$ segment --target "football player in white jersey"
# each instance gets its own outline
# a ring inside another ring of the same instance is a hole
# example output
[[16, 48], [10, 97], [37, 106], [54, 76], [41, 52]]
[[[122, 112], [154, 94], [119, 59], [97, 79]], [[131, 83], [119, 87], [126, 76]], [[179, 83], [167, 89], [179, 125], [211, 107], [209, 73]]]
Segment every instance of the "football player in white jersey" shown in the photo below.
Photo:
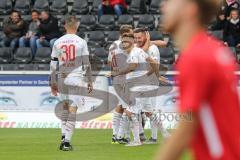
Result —
[[[134, 38], [133, 33], [127, 33], [123, 35], [122, 36], [122, 46], [128, 55], [127, 61], [128, 65], [129, 66], [121, 70], [115, 71], [112, 72], [112, 76], [115, 77], [121, 75], [126, 75], [126, 79], [127, 81], [125, 89], [127, 92], [126, 91], [127, 103], [127, 108], [125, 111], [129, 119], [130, 119], [131, 127], [133, 134], [134, 140], [128, 144], [126, 145], [129, 146], [137, 146], [141, 145], [141, 143], [139, 135], [139, 123], [138, 116], [141, 110], [141, 106], [136, 102], [136, 98], [140, 95], [144, 94], [145, 93], [141, 91], [144, 87], [143, 88], [140, 84], [140, 88], [141, 89], [136, 92], [132, 92], [131, 89], [137, 86], [137, 88], [139, 84], [146, 83], [148, 70], [149, 69], [145, 67], [149, 65], [147, 63], [152, 64], [156, 62], [150, 57], [141, 49], [137, 47], [134, 46]], [[151, 65], [151, 66], [155, 72], [155, 66]]]
[[[113, 77], [113, 85], [119, 100], [119, 104], [118, 105], [115, 109], [113, 113], [112, 127], [113, 129], [112, 144], [116, 144], [120, 143], [120, 144], [124, 143], [128, 143], [130, 140], [129, 126], [129, 122], [126, 114], [124, 113], [123, 113], [126, 106], [124, 102], [125, 90], [125, 79], [126, 79], [125, 75], [118, 75], [120, 76]], [[120, 39], [116, 41], [110, 46], [109, 51], [108, 59], [108, 63], [111, 68], [111, 70], [115, 71], [124, 69], [127, 65], [126, 61], [127, 57], [127, 55], [123, 49], [122, 50], [121, 41], [121, 36], [126, 33], [133, 33], [133, 31], [132, 26], [128, 25], [122, 25], [120, 28]]]
[[[141, 98], [141, 102], [143, 106], [143, 112], [145, 112], [146, 116], [150, 118], [151, 125], [152, 129], [152, 133], [151, 137], [148, 141], [147, 143], [150, 144], [157, 143], [157, 134], [158, 128], [160, 129], [164, 137], [168, 135], [166, 131], [164, 130], [160, 121], [159, 123], [156, 115], [154, 115], [155, 106], [156, 102], [157, 91], [152, 97], [145, 98]], [[160, 53], [158, 48], [155, 44], [151, 44], [149, 35], [146, 29], [144, 28], [136, 28], [134, 31], [134, 35], [136, 46], [140, 48], [146, 48], [147, 45], [148, 47], [148, 48], [146, 52], [151, 58], [155, 60], [155, 61], [156, 68], [159, 68], [160, 62]], [[153, 71], [151, 67], [150, 68], [148, 74], [150, 81], [150, 85], [157, 87], [159, 86], [159, 82], [158, 78], [160, 78], [158, 69], [157, 72], [153, 73]], [[140, 125], [140, 133], [142, 132], [144, 133], [143, 127], [142, 129]]]
[[[125, 84], [124, 80], [124, 76], [113, 77], [113, 85], [116, 91], [119, 98], [119, 102], [120, 102], [113, 112], [113, 120], [112, 127], [113, 129], [112, 144], [120, 143], [120, 144], [124, 143], [128, 143], [130, 138], [129, 129], [129, 122], [126, 113], [124, 113], [124, 110], [126, 106], [124, 105], [124, 101], [121, 99], [123, 98], [125, 94], [124, 93], [125, 89], [124, 88]], [[110, 47], [109, 50], [108, 63], [112, 70], [118, 70], [123, 68], [126, 67], [126, 60], [124, 63], [124, 61], [126, 57], [124, 53], [125, 51], [122, 49], [121, 44], [121, 36], [125, 33], [133, 33], [133, 30], [131, 25], [122, 25], [120, 28], [120, 39], [115, 41]], [[160, 40], [152, 41], [149, 40], [151, 44], [155, 44], [159, 46], [160, 47], [164, 47], [168, 44], [165, 42]], [[140, 138], [142, 142], [146, 139], [145, 136], [140, 134]], [[149, 46], [146, 45], [141, 49], [148, 50]]]
[[[63, 104], [63, 110], [61, 116], [61, 121], [62, 125], [61, 127], [62, 135], [62, 139], [60, 147], [60, 150], [67, 151], [72, 150], [72, 147], [70, 143], [75, 127], [76, 120], [76, 116], [77, 108], [81, 106], [80, 101], [81, 103], [82, 97], [79, 95], [75, 95], [77, 86], [81, 86], [85, 85], [84, 80], [85, 73], [87, 75], [88, 83], [87, 85], [89, 94], [92, 90], [91, 71], [91, 66], [88, 58], [89, 54], [87, 44], [85, 40], [76, 35], [79, 24], [78, 20], [73, 16], [68, 16], [65, 21], [66, 34], [57, 40], [54, 44], [51, 56], [52, 60], [50, 65], [51, 75], [51, 81], [50, 81], [52, 93], [53, 95], [57, 96], [58, 92], [60, 99]], [[58, 73], [56, 72], [58, 68]]]

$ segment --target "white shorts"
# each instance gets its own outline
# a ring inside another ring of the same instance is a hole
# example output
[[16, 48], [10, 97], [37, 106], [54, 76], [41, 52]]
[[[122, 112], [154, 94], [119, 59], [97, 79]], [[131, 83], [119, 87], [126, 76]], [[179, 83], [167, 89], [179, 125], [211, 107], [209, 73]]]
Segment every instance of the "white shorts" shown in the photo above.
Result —
[[[156, 100], [157, 90], [154, 90], [158, 87], [157, 86], [150, 84], [148, 87], [147, 85], [143, 86], [136, 86], [136, 84], [132, 83], [127, 83], [126, 88], [127, 92], [128, 103], [128, 107], [127, 109], [129, 112], [136, 113], [136, 114], [142, 112], [153, 112], [155, 108], [156, 104]], [[148, 92], [146, 91], [152, 91], [152, 93], [150, 95], [146, 93]], [[152, 97], [147, 97], [147, 95], [150, 96]]]
[[139, 114], [143, 109], [143, 108], [148, 111], [151, 111], [151, 103], [149, 97], [145, 98], [146, 97], [140, 97], [144, 95], [144, 91], [141, 91], [141, 89], [137, 91], [132, 90], [132, 88], [134, 88], [136, 84], [134, 83], [127, 83], [125, 90], [126, 89], [127, 108], [127, 112], [128, 111], [132, 113]]
[[119, 101], [118, 105], [120, 105], [123, 107], [121, 108], [126, 108], [127, 106], [126, 101], [125, 103], [126, 97], [126, 93], [125, 84], [114, 84], [113, 86], [115, 90], [116, 94], [116, 96], [117, 96]]
[[137, 98], [136, 103], [141, 109], [141, 112], [153, 112], [153, 109], [152, 98], [150, 97], [146, 98]]
[[59, 93], [59, 97], [60, 101], [63, 101], [68, 100], [72, 102], [70, 105], [72, 107], [80, 107], [84, 105], [83, 102], [84, 102], [83, 98], [84, 97], [79, 94], [75, 94], [78, 93], [78, 86], [82, 86], [84, 85], [84, 81], [83, 81], [82, 77], [74, 77], [60, 78], [62, 77], [58, 78], [58, 87], [62, 88], [60, 89], [62, 93]]

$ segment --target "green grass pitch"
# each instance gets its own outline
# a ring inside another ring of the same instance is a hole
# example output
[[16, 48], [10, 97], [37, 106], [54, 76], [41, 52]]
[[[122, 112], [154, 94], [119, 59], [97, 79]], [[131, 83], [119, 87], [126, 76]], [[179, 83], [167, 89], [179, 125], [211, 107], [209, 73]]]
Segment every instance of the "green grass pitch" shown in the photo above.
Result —
[[[160, 145], [145, 145], [138, 147], [133, 147], [129, 148], [122, 145], [110, 144], [112, 131], [110, 130], [77, 129], [73, 137], [72, 143], [74, 147], [74, 151], [70, 152], [64, 152], [58, 150], [60, 135], [60, 129], [0, 129], [0, 159], [3, 160], [152, 160], [154, 155], [157, 151]], [[185, 154], [181, 160], [190, 160], [190, 154]], [[148, 135], [151, 133], [147, 130], [146, 133]]]

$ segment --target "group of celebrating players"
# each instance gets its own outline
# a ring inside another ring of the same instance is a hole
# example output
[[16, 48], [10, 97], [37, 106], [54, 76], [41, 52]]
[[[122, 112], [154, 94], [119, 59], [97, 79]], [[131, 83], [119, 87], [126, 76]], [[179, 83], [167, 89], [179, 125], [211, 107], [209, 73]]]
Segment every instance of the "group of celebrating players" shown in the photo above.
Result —
[[[166, 138], [168, 135], [167, 131], [164, 131], [159, 120], [155, 114], [154, 115], [155, 101], [154, 96], [156, 96], [159, 86], [159, 72], [160, 54], [157, 46], [164, 47], [168, 44], [160, 40], [151, 42], [149, 34], [145, 28], [138, 28], [133, 30], [132, 26], [124, 25], [120, 27], [120, 38], [112, 44], [109, 49], [109, 53], [108, 62], [111, 67], [111, 74], [106, 75], [113, 78], [113, 85], [119, 99], [119, 104], [116, 108], [113, 114], [113, 132], [112, 143], [125, 144], [128, 146], [135, 146], [142, 145], [142, 142], [146, 140], [144, 133], [142, 120], [145, 115], [150, 119], [152, 128], [152, 135], [147, 143], [157, 143], [157, 131], [159, 127]], [[52, 94], [56, 96], [58, 93], [61, 100], [63, 109], [61, 114], [62, 128], [62, 139], [60, 149], [66, 151], [73, 150], [70, 141], [75, 128], [77, 108], [81, 106], [81, 96], [73, 93], [75, 88], [74, 86], [80, 86], [84, 85], [84, 78], [87, 74], [88, 88], [89, 94], [92, 90], [91, 65], [89, 61], [89, 54], [86, 41], [76, 35], [79, 24], [78, 20], [73, 16], [66, 17], [65, 24], [66, 34], [55, 42], [52, 52], [51, 69], [51, 84]], [[132, 142], [130, 142], [130, 129], [131, 129], [134, 137]], [[131, 91], [134, 87], [137, 91]], [[143, 90], [148, 90], [147, 92]]]
[[[159, 86], [159, 78], [164, 78], [159, 76], [159, 72], [160, 54], [157, 46], [164, 47], [168, 44], [163, 41], [159, 40], [151, 42], [149, 34], [145, 28], [137, 28], [133, 30], [132, 26], [126, 25], [120, 26], [120, 38], [111, 45], [109, 51], [108, 62], [112, 69], [111, 75], [113, 79], [113, 85], [119, 98], [119, 104], [116, 108], [113, 114], [113, 131], [112, 144], [126, 144], [126, 146], [138, 146], [143, 144], [143, 142], [150, 144], [157, 143], [157, 132], [159, 127], [164, 137], [168, 136], [167, 131], [163, 129], [162, 125], [157, 115], [157, 111], [154, 113], [155, 107], [156, 96]], [[151, 123], [152, 135], [151, 137], [147, 142], [144, 133], [144, 126], [142, 120], [147, 119], [143, 117], [148, 117]], [[130, 130], [132, 130], [133, 136], [133, 141], [130, 142]], [[146, 95], [148, 91], [151, 91], [150, 95]]]

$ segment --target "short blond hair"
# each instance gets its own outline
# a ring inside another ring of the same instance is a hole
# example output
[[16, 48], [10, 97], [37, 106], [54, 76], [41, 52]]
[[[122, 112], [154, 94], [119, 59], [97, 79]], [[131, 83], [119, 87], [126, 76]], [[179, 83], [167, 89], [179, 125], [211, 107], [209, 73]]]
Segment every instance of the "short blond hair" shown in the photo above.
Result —
[[68, 27], [78, 27], [79, 23], [78, 19], [74, 16], [66, 16], [65, 19], [65, 25]]
[[120, 35], [124, 35], [122, 34], [127, 33], [131, 32], [132, 29], [133, 31], [133, 27], [130, 25], [122, 25], [120, 28], [120, 32], [119, 30]]

